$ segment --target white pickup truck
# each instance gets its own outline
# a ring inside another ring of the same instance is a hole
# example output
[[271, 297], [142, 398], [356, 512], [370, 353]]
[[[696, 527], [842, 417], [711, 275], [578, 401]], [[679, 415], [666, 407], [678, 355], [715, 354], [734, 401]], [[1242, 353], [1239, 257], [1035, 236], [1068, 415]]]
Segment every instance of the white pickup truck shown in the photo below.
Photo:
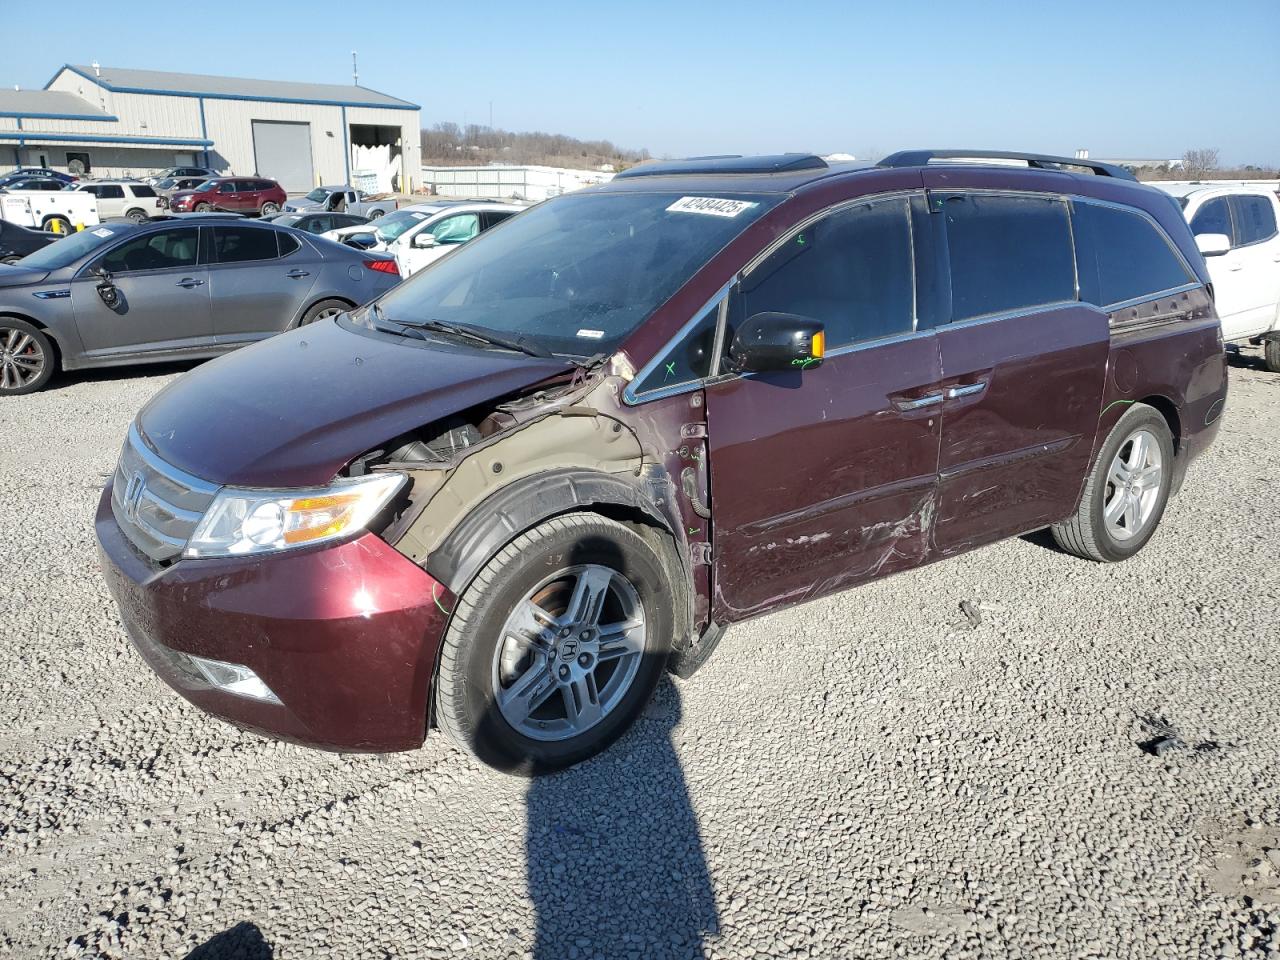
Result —
[[372, 220], [398, 209], [398, 201], [393, 194], [366, 194], [344, 183], [336, 186], [319, 186], [300, 198], [289, 199], [284, 206], [283, 212], [342, 212], [363, 215]]
[[1223, 184], [1207, 183], [1151, 183], [1177, 197], [1206, 262], [1213, 286], [1215, 305], [1221, 322], [1224, 342], [1263, 344], [1266, 367], [1273, 372], [1280, 372], [1280, 199], [1271, 185]]
[[0, 191], [0, 218], [18, 224], [39, 229], [69, 233], [81, 227], [100, 224], [96, 198], [91, 194], [73, 190], [51, 191], [27, 191]]

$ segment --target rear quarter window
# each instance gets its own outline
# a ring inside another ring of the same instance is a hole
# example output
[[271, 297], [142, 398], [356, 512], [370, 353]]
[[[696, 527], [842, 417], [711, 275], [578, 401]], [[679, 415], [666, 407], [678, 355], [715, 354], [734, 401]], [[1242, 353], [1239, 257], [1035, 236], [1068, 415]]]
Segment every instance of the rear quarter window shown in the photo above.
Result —
[[1148, 298], [1196, 281], [1159, 226], [1138, 212], [1089, 202], [1077, 202], [1075, 206], [1076, 234], [1081, 266], [1081, 294], [1083, 299], [1103, 307], [1133, 300]]
[[155, 198], [156, 194], [153, 188], [148, 185], [135, 185], [130, 187], [132, 193], [135, 198]]

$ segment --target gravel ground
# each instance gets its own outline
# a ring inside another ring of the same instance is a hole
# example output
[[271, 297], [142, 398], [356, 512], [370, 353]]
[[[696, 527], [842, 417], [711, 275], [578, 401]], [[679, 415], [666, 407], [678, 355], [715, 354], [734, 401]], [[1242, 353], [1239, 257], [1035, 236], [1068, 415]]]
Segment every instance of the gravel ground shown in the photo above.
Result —
[[1251, 351], [1234, 361], [1227, 418], [1216, 446], [1197, 464], [1152, 544], [1131, 562], [1102, 567], [1052, 551], [1038, 537], [1012, 541], [733, 629], [706, 669], [689, 683], [667, 682], [635, 731], [596, 762], [532, 784], [487, 773], [433, 734], [420, 752], [382, 757], [328, 755], [245, 735], [197, 712], [154, 678], [128, 644], [95, 567], [91, 511], [135, 409], [180, 370], [66, 379], [56, 391], [0, 402], [0, 811], [0, 957], [262, 958], [323, 957], [1094, 957], [1280, 957], [1280, 685], [1276, 670], [1280, 584], [1280, 384]]

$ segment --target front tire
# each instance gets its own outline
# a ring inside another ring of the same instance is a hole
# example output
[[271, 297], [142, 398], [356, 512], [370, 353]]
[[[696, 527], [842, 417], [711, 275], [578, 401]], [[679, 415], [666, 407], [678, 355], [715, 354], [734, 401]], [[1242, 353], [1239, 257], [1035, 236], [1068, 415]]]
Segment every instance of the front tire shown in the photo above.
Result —
[[52, 376], [56, 365], [56, 352], [50, 339], [38, 328], [24, 320], [12, 317], [0, 317], [0, 396], [17, 395], [32, 393], [44, 387]]
[[1267, 370], [1273, 373], [1280, 373], [1280, 334], [1275, 334], [1273, 338], [1269, 339], [1264, 342], [1264, 363]]
[[1155, 408], [1137, 402], [1121, 417], [1103, 446], [1087, 480], [1078, 510], [1072, 518], [1051, 527], [1053, 537], [1061, 548], [1080, 557], [1101, 562], [1117, 562], [1133, 556], [1148, 542], [1158, 525], [1168, 501], [1173, 474], [1175, 453], [1172, 436], [1164, 418]]
[[676, 628], [673, 599], [679, 596], [667, 571], [674, 568], [668, 539], [652, 529], [623, 524], [592, 513], [576, 513], [550, 519], [516, 538], [487, 563], [458, 600], [442, 645], [435, 691], [436, 716], [441, 727], [457, 746], [497, 770], [528, 776], [562, 769], [599, 753], [621, 736], [646, 706], [664, 670]]
[[207, 202], [199, 202], [194, 208], [196, 212], [203, 213], [207, 213], [212, 211], [212, 205]]

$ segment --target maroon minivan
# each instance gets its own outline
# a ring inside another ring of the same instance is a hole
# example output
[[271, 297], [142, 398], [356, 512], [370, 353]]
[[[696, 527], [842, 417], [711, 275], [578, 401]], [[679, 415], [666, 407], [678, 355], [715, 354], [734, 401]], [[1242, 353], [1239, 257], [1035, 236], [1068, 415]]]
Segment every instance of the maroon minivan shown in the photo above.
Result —
[[262, 178], [229, 177], [208, 179], [190, 190], [175, 191], [168, 199], [169, 209], [174, 212], [236, 212], [250, 215], [271, 216], [279, 212], [287, 198], [286, 192], [277, 181]]
[[839, 167], [807, 155], [649, 163], [511, 218], [366, 307], [210, 362], [172, 383], [137, 416], [96, 516], [104, 572], [134, 643], [157, 673], [189, 700], [222, 718], [281, 737], [338, 750], [398, 750], [419, 746], [432, 723], [492, 767], [526, 774], [559, 768], [601, 751], [636, 718], [665, 668], [687, 677], [705, 661], [729, 624], [1046, 526], [1065, 551], [1102, 562], [1126, 559], [1148, 542], [1188, 465], [1216, 435], [1227, 389], [1223, 346], [1203, 261], [1175, 201], [1107, 165], [1034, 155], [922, 151]]

